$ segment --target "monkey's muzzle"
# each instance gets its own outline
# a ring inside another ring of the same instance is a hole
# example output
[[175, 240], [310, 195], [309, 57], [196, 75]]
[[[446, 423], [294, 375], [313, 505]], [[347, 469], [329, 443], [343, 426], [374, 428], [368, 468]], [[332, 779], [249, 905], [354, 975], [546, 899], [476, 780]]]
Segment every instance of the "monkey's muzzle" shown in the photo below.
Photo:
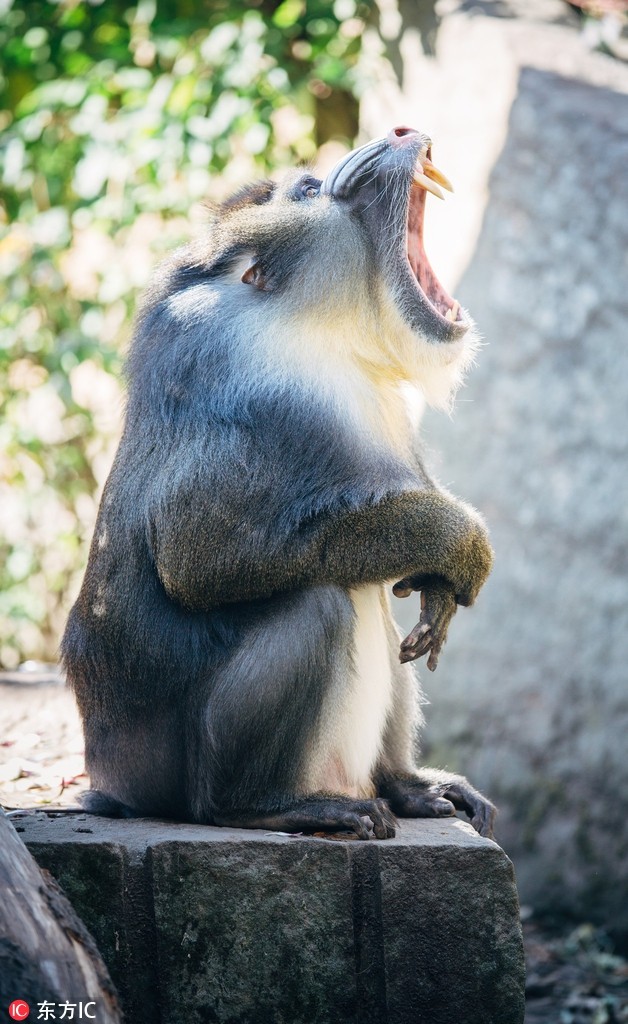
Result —
[[469, 327], [458, 302], [449, 295], [436, 276], [425, 251], [423, 233], [427, 191], [443, 200], [443, 189], [453, 191], [451, 184], [444, 174], [432, 163], [431, 140], [424, 134], [408, 127], [396, 127], [384, 138], [376, 140], [349, 153], [330, 171], [322, 185], [321, 192], [341, 201], [350, 203], [368, 227], [383, 270], [390, 278], [405, 315], [423, 335], [438, 341], [454, 341], [462, 337]]

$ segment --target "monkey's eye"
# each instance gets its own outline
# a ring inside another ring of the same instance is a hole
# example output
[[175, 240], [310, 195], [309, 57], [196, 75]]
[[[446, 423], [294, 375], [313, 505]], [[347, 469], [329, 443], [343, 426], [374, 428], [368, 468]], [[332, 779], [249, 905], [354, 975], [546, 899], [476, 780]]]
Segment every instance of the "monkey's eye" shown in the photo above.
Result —
[[301, 191], [302, 195], [306, 198], [314, 198], [319, 195], [320, 189], [320, 184], [316, 183], [310, 182], [303, 183], [301, 187]]

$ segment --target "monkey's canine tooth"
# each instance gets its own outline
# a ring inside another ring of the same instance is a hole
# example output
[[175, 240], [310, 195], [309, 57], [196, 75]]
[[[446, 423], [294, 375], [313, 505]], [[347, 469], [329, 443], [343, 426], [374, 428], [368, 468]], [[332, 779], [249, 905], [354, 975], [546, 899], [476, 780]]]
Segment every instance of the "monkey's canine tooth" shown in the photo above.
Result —
[[460, 308], [460, 303], [455, 299], [454, 302], [450, 309], [448, 309], [445, 315], [446, 319], [452, 322], [456, 322]]
[[454, 190], [452, 185], [448, 178], [437, 168], [433, 164], [430, 160], [425, 160], [423, 163], [422, 170], [424, 174], [447, 190], [453, 193]]
[[414, 184], [430, 192], [437, 197], [444, 200], [444, 195], [438, 186], [424, 174], [415, 170], [413, 180]]

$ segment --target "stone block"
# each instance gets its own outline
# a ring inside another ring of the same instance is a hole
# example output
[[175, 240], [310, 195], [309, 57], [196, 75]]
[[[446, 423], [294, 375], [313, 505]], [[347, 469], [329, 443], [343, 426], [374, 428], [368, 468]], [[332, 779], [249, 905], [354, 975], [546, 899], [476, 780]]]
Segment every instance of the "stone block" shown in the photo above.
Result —
[[462, 820], [403, 821], [396, 840], [363, 842], [175, 824], [148, 820], [115, 821], [78, 815], [28, 812], [13, 821], [36, 860], [56, 877], [95, 937], [120, 992], [128, 1020], [134, 1024], [267, 1024], [519, 1024], [523, 1019], [523, 957], [516, 888], [511, 863], [497, 844], [480, 837]]

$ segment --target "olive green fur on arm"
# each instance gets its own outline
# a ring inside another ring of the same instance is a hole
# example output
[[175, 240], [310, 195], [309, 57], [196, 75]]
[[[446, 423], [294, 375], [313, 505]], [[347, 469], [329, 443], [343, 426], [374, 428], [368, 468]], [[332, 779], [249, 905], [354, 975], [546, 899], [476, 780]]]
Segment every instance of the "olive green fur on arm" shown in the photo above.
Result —
[[[215, 505], [209, 510], [198, 493], [187, 504], [177, 500], [178, 516], [163, 509], [153, 532], [154, 555], [159, 576], [169, 596], [187, 608], [206, 611], [225, 603], [266, 598], [276, 593], [318, 584], [334, 583], [344, 588], [408, 577], [414, 589], [443, 579], [452, 590], [458, 604], [471, 606], [491, 570], [493, 555], [485, 527], [479, 515], [468, 505], [437, 489], [402, 492], [356, 509], [317, 514], [284, 537], [271, 524], [245, 518], [236, 521]], [[215, 553], [208, 559], [208, 549]]]

